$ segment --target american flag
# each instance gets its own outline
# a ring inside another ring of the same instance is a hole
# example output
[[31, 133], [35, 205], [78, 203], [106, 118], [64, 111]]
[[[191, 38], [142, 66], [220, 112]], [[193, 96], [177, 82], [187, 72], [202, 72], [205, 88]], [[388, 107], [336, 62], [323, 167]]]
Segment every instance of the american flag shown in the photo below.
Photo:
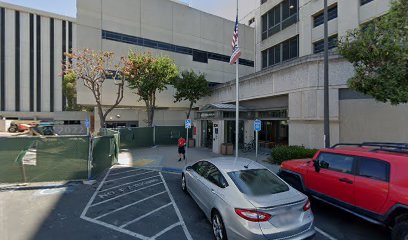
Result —
[[233, 36], [231, 45], [232, 47], [232, 54], [230, 59], [230, 63], [231, 65], [235, 63], [236, 63], [239, 58], [241, 54], [241, 52], [238, 43], [238, 15], [237, 13], [236, 19]]

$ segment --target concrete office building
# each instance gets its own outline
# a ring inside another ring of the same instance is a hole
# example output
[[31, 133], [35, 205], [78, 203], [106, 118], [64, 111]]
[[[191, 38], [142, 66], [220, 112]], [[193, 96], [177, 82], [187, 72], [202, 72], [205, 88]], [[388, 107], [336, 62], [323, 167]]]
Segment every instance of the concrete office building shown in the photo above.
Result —
[[65, 103], [65, 99], [62, 92], [62, 84], [61, 65], [64, 57], [63, 53], [76, 46], [76, 30], [75, 19], [63, 16], [10, 4], [0, 2], [0, 116], [4, 118], [37, 119], [54, 119], [54, 112], [60, 112], [64, 110]]
[[[261, 145], [267, 148], [279, 144], [302, 145], [309, 147], [324, 147], [323, 129], [323, 0], [262, 0], [255, 14], [256, 36], [256, 73], [240, 78], [240, 96], [242, 108], [240, 114], [240, 142], [248, 142], [254, 137], [253, 120], [258, 117], [263, 122], [260, 134]], [[371, 141], [390, 141], [407, 142], [408, 132], [405, 123], [408, 116], [408, 108], [407, 104], [396, 106], [377, 102], [371, 98], [353, 91], [347, 88], [347, 81], [353, 74], [353, 66], [334, 51], [336, 40], [345, 35], [347, 31], [358, 27], [386, 13], [389, 8], [390, 0], [329, 0], [329, 46], [331, 50], [329, 71], [330, 83], [330, 113], [331, 143]], [[233, 111], [235, 102], [235, 81], [231, 81], [216, 87], [213, 95], [201, 102], [201, 107], [196, 117], [196, 122], [199, 127], [198, 136], [199, 145], [212, 148], [214, 152], [220, 152], [220, 144], [225, 142], [234, 143], [235, 139], [234, 121], [235, 115]]]
[[[171, 57], [181, 70], [190, 69], [207, 74], [207, 80], [213, 85], [227, 82], [235, 77], [235, 66], [229, 65], [229, 59], [231, 52], [231, 44], [234, 22], [197, 10], [181, 3], [168, 0], [123, 0], [117, 1], [95, 0], [77, 0], [77, 47], [81, 49], [88, 48], [105, 51], [113, 51], [117, 57], [127, 55], [130, 49], [137, 52], [150, 52], [155, 55], [166, 55]], [[119, 109], [112, 111], [107, 118], [107, 123], [109, 127], [124, 126], [145, 126], [147, 117], [144, 102], [139, 100], [137, 96], [128, 89], [125, 89], [124, 99], [120, 104]], [[174, 103], [174, 89], [170, 87], [158, 95], [154, 125], [182, 125], [186, 116], [185, 113], [189, 103]], [[254, 28], [240, 24], [240, 34], [242, 54], [240, 65], [240, 77], [254, 72]], [[93, 94], [79, 83], [78, 88], [78, 103], [86, 105], [94, 104]], [[113, 91], [114, 83], [108, 81], [104, 87], [103, 104], [108, 105], [113, 104], [115, 96]]]

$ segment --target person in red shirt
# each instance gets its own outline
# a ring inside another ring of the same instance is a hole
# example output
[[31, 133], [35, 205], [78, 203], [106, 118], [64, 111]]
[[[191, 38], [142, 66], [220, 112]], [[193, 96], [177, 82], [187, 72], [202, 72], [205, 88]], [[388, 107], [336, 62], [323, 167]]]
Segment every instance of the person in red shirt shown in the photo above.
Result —
[[178, 140], [178, 151], [179, 157], [180, 157], [178, 161], [181, 161], [182, 156], [185, 161], [185, 152], [186, 140], [182, 137], [181, 136]]

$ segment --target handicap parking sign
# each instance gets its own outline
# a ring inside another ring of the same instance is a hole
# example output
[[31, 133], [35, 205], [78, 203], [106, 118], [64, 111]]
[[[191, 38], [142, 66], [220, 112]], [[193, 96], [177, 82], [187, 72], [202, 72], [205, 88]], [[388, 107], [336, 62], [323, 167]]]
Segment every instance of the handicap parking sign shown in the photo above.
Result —
[[90, 128], [90, 121], [87, 117], [85, 120], [85, 126], [86, 128]]
[[186, 129], [190, 129], [191, 127], [191, 119], [186, 119], [185, 122], [185, 127]]
[[258, 132], [261, 130], [261, 120], [257, 119], [254, 121], [254, 130]]

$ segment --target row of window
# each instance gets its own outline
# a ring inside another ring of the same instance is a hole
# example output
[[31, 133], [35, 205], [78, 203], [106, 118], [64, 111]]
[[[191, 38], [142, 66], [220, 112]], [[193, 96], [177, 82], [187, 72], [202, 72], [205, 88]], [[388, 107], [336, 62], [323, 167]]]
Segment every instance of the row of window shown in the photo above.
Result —
[[317, 159], [319, 164], [320, 168], [326, 169], [343, 173], [352, 174], [359, 176], [381, 181], [388, 182], [390, 177], [390, 165], [388, 162], [376, 159], [369, 158], [363, 157], [346, 155], [329, 153], [320, 153]]
[[[328, 8], [328, 21], [332, 20], [333, 19], [337, 18], [338, 14], [337, 7], [337, 5], [334, 5]], [[313, 23], [314, 21], [314, 27], [316, 27], [324, 23], [324, 12], [322, 12], [314, 16]]]
[[360, 5], [364, 5], [368, 3], [374, 1], [372, 0], [360, 0]]
[[[313, 52], [315, 53], [319, 53], [324, 51], [324, 40], [321, 40], [314, 43], [313, 44]], [[335, 48], [337, 45], [338, 36], [337, 35], [333, 35], [328, 38], [328, 48], [331, 49]]]
[[262, 40], [263, 40], [277, 33], [290, 26], [298, 21], [298, 0], [285, 0], [270, 10], [261, 17], [262, 27]]
[[[204, 63], [208, 63], [208, 59], [225, 62], [229, 62], [230, 56], [225, 55], [211, 52], [208, 52], [196, 49], [191, 48], [158, 41], [148, 39], [109, 31], [103, 30], [102, 33], [102, 39], [110, 40], [120, 42], [141, 46], [157, 49], [178, 53], [188, 55], [192, 55], [194, 61]], [[252, 67], [254, 66], [254, 62], [249, 60], [243, 59], [239, 59], [239, 64]]]
[[[43, 56], [41, 49], [43, 39], [41, 35], [42, 29], [41, 20], [41, 16], [32, 14], [29, 15], [29, 29], [28, 33], [29, 47], [29, 96], [21, 96], [20, 92], [21, 80], [21, 36], [22, 32], [21, 25], [21, 15], [19, 11], [14, 11], [14, 38], [7, 39], [14, 42], [15, 47], [14, 52], [15, 60], [13, 64], [15, 65], [14, 74], [15, 111], [20, 111], [21, 99], [23, 97], [29, 97], [29, 111], [41, 111], [41, 98], [43, 94], [42, 89], [43, 82], [42, 77], [45, 74], [49, 75], [49, 83], [50, 89], [49, 93], [50, 99], [50, 111], [54, 111], [55, 78], [54, 53], [55, 42], [54, 19], [50, 18], [49, 32], [50, 30], [49, 40], [50, 44], [49, 61], [50, 72], [43, 72], [42, 64], [41, 60]], [[5, 111], [6, 106], [5, 102], [6, 98], [5, 85], [5, 20], [5, 9], [0, 7], [0, 93], [0, 111]], [[67, 52], [66, 39], [66, 25], [68, 25], [68, 48], [72, 49], [72, 22], [62, 21], [63, 34], [62, 37], [63, 52]]]
[[266, 67], [275, 65], [282, 62], [295, 58], [299, 56], [299, 37], [297, 36], [292, 38], [278, 44], [270, 48], [263, 51], [262, 52], [262, 68], [266, 68]]

